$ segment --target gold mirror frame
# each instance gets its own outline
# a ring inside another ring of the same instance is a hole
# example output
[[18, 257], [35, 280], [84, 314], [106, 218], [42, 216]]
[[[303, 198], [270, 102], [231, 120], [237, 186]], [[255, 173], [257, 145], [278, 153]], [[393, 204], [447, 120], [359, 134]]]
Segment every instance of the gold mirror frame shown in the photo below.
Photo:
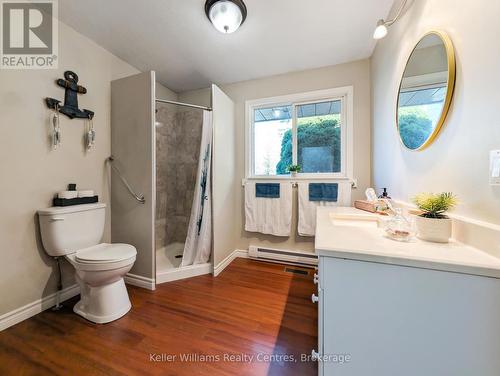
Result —
[[[456, 67], [455, 52], [452, 41], [446, 33], [438, 30], [431, 30], [423, 35], [417, 42], [408, 57], [402, 75], [397, 95], [396, 114], [396, 123], [398, 136], [401, 143], [405, 149], [412, 151], [419, 151], [423, 150], [429, 146], [434, 142], [442, 128], [446, 119], [452, 100], [454, 92], [456, 76]], [[436, 126], [431, 134], [421, 146], [415, 149], [408, 148], [401, 138], [399, 127], [399, 101], [402, 83], [403, 83], [404, 73], [407, 67], [411, 57], [419, 43], [427, 36], [433, 34], [439, 36], [443, 42], [446, 50], [448, 68], [447, 91], [441, 114]]]

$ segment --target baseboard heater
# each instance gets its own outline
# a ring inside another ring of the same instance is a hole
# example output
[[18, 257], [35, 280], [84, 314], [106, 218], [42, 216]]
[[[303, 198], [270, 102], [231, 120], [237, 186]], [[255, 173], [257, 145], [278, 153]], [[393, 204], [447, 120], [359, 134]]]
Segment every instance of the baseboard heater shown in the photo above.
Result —
[[263, 248], [255, 246], [249, 246], [249, 257], [254, 259], [261, 260], [291, 264], [295, 265], [308, 266], [313, 266], [318, 264], [318, 259], [317, 255], [310, 253], [301, 251], [283, 250], [267, 248]]

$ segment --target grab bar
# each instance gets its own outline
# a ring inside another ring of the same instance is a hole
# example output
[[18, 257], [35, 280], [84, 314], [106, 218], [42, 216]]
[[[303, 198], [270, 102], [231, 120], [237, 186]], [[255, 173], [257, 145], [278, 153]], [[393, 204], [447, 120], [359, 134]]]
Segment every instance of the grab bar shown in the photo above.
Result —
[[134, 192], [134, 191], [127, 181], [123, 176], [120, 171], [112, 162], [114, 161], [114, 156], [109, 156], [106, 161], [111, 163], [110, 164], [111, 168], [117, 173], [122, 182], [128, 190], [131, 195], [139, 202], [144, 205], [146, 201], [144, 195], [141, 194], [140, 196]]

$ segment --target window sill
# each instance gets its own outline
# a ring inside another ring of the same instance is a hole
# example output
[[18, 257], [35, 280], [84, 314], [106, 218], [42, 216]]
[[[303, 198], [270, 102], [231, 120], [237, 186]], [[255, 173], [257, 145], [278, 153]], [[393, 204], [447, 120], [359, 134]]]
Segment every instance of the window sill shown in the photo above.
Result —
[[346, 181], [350, 181], [353, 188], [357, 187], [356, 186], [356, 179], [344, 176], [327, 175], [323, 176], [319, 176], [316, 174], [312, 176], [304, 174], [300, 174], [293, 177], [291, 175], [275, 176], [252, 176], [242, 179], [242, 186], [245, 186], [245, 183], [249, 181], [257, 181], [280, 182], [289, 182], [294, 183], [302, 181], [329, 181], [333, 182], [340, 181], [344, 182]]
[[294, 176], [290, 175], [273, 175], [265, 176], [267, 175], [248, 176], [245, 180], [349, 180], [350, 178], [344, 175], [332, 174], [298, 174]]

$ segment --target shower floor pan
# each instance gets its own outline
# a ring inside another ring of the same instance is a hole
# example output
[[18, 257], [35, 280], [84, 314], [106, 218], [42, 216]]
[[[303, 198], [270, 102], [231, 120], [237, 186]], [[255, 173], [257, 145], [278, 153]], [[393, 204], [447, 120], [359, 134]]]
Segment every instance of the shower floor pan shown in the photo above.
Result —
[[156, 250], [156, 284], [159, 284], [173, 281], [197, 276], [212, 273], [212, 264], [210, 263], [200, 264], [181, 267], [182, 257], [184, 247], [184, 243], [173, 243]]

